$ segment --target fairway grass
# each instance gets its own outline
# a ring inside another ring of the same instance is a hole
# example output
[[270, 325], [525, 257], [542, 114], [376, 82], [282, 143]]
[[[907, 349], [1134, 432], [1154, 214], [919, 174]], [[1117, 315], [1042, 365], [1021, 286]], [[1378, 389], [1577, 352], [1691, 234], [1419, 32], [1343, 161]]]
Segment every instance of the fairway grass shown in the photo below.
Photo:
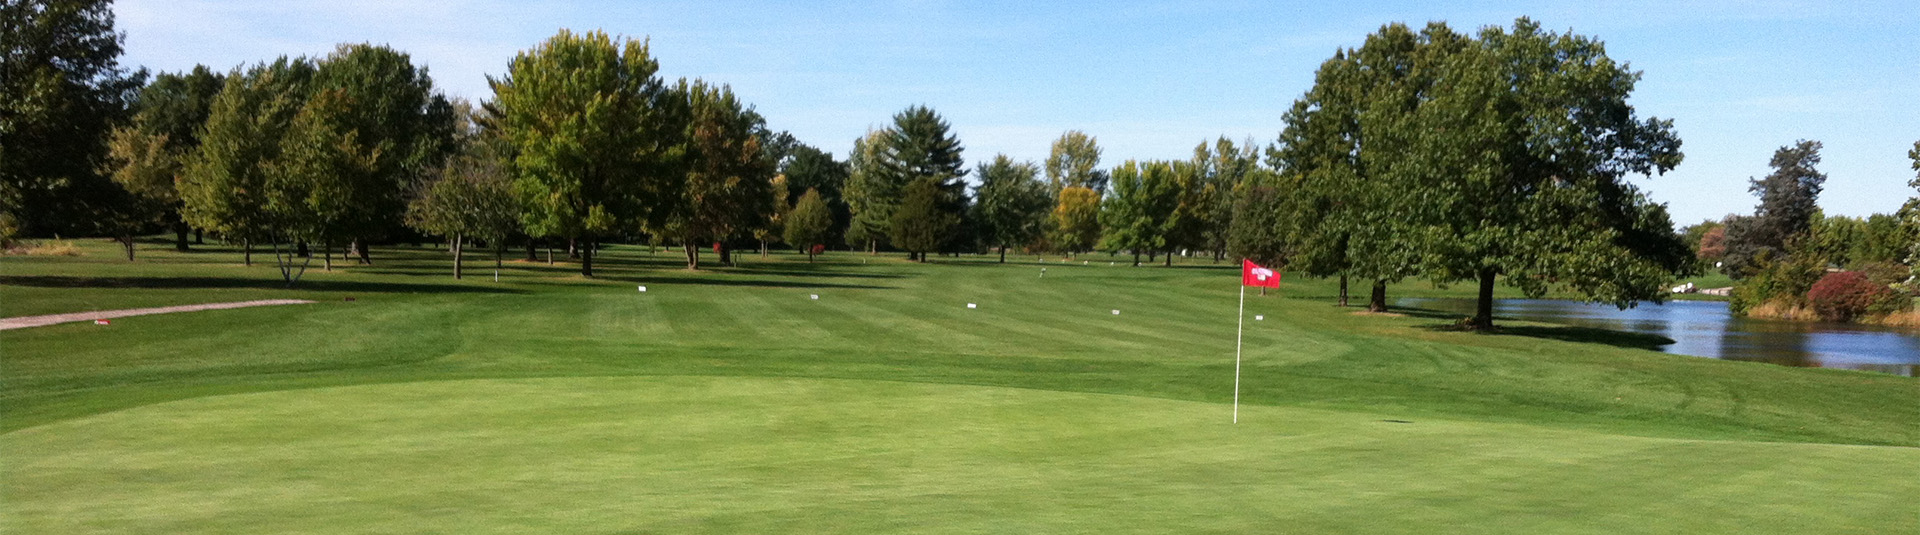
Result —
[[442, 381], [297, 390], [186, 400], [62, 422], [0, 436], [14, 474], [6, 483], [8, 533], [278, 533], [394, 531], [399, 525], [446, 533], [1077, 532], [1431, 533], [1469, 525], [1478, 533], [1879, 533], [1911, 523], [1920, 479], [1887, 475], [1920, 473], [1920, 449], [1641, 438], [1520, 425], [1422, 419], [1408, 422], [1392, 415], [1250, 406], [1234, 426], [1221, 404], [1008, 388], [816, 379], [659, 377]]
[[[158, 315], [0, 332], [0, 511], [5, 532], [1093, 532], [1920, 533], [1920, 380], [1867, 372], [1792, 368], [1655, 353], [1647, 336], [1510, 321], [1504, 335], [1451, 331], [1455, 317], [1418, 309], [1383, 317], [1332, 306], [1333, 282], [1291, 276], [1277, 296], [1248, 295], [1242, 424], [1230, 425], [1237, 271], [1186, 258], [1169, 268], [1022, 258], [1006, 266], [970, 256], [917, 265], [886, 255], [741, 255], [741, 267], [685, 271], [676, 252], [613, 246], [588, 280], [568, 264], [509, 262], [494, 282], [491, 262], [470, 264], [466, 281], [446, 277], [447, 253], [431, 248], [376, 248], [376, 264], [318, 271], [288, 290], [270, 265], [239, 266], [236, 251], [212, 246], [186, 255], [143, 244], [139, 263], [115, 259], [112, 244], [85, 242], [87, 257], [0, 257], [0, 317], [260, 299], [311, 299], [317, 304]], [[1450, 297], [1472, 290], [1396, 284], [1392, 297]]]

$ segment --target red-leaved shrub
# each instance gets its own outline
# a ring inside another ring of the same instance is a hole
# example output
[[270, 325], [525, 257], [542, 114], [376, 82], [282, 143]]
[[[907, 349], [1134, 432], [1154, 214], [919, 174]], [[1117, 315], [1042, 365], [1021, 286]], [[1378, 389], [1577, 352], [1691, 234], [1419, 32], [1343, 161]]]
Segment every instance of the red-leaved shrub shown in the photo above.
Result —
[[1821, 318], [1828, 321], [1849, 321], [1874, 309], [1883, 307], [1885, 302], [1905, 298], [1885, 285], [1871, 281], [1865, 274], [1854, 271], [1828, 273], [1814, 284], [1807, 295], [1809, 303]]

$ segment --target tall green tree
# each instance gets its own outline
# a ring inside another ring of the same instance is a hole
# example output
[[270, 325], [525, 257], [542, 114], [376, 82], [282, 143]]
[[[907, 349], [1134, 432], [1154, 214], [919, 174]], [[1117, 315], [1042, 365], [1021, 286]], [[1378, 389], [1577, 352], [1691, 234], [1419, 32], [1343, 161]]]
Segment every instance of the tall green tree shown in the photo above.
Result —
[[[184, 218], [194, 227], [216, 232], [241, 241], [246, 252], [245, 261], [250, 264], [252, 245], [263, 242], [277, 244], [290, 237], [281, 220], [269, 214], [269, 181], [274, 178], [273, 170], [282, 154], [282, 140], [307, 100], [315, 70], [312, 60], [282, 57], [271, 63], [264, 63], [230, 73], [210, 107], [208, 118], [200, 134], [200, 147], [190, 155], [177, 184]], [[282, 274], [292, 283], [289, 267], [282, 264]]]
[[788, 197], [788, 178], [783, 174], [775, 174], [770, 183], [769, 191], [770, 207], [769, 216], [763, 223], [753, 230], [754, 237], [760, 242], [761, 254], [764, 260], [768, 254], [769, 243], [784, 236], [787, 216], [791, 213], [793, 206]]
[[1442, 77], [1446, 61], [1468, 45], [1468, 39], [1437, 23], [1417, 32], [1401, 24], [1389, 24], [1368, 37], [1360, 48], [1343, 50], [1321, 65], [1308, 92], [1296, 101], [1284, 119], [1286, 125], [1269, 156], [1270, 164], [1292, 180], [1286, 213], [1292, 265], [1314, 276], [1340, 278], [1340, 305], [1347, 305], [1348, 277], [1357, 277], [1372, 283], [1371, 310], [1384, 310], [1386, 285], [1418, 273], [1409, 223], [1395, 202], [1400, 187], [1389, 183], [1388, 171], [1410, 156], [1404, 130], [1413, 111], [1430, 99], [1432, 85]]
[[517, 54], [503, 77], [489, 79], [495, 93], [490, 113], [511, 153], [515, 188], [524, 205], [523, 225], [534, 235], [565, 237], [583, 245], [581, 274], [592, 277], [593, 252], [598, 239], [645, 221], [662, 224], [682, 198], [678, 189], [685, 177], [678, 165], [684, 131], [684, 106], [657, 76], [658, 67], [645, 42], [628, 39], [615, 40], [603, 32], [575, 33], [563, 30], [534, 49]]
[[483, 147], [475, 147], [451, 158], [431, 176], [408, 206], [406, 223], [417, 230], [448, 237], [454, 253], [453, 275], [457, 280], [463, 277], [463, 254], [468, 241], [475, 238], [483, 240], [494, 250], [497, 269], [501, 264], [507, 239], [519, 231], [521, 208], [513, 189], [513, 182], [500, 158]]
[[[1905, 234], [1910, 241], [1906, 262], [1911, 268], [1911, 273], [1916, 277], [1920, 277], [1920, 195], [1917, 195], [1904, 204], [1898, 214], [1905, 230]], [[1913, 162], [1912, 167], [1917, 172], [1915, 178], [1907, 184], [1920, 191], [1920, 141], [1916, 141], [1912, 150], [1908, 153], [1909, 157]]]
[[[880, 162], [881, 172], [892, 177], [889, 182], [909, 184], [918, 181], [932, 181], [940, 190], [938, 209], [945, 215], [936, 219], [953, 221], [954, 225], [943, 228], [939, 246], [932, 250], [944, 252], [961, 248], [971, 237], [964, 232], [963, 219], [970, 201], [963, 178], [967, 174], [962, 157], [963, 147], [956, 135], [951, 133], [949, 124], [933, 110], [924, 105], [911, 106], [895, 115]], [[895, 245], [912, 250], [896, 241]], [[903, 189], [901, 203], [906, 202]]]
[[1102, 151], [1095, 138], [1079, 130], [1068, 130], [1052, 144], [1049, 156], [1045, 163], [1045, 173], [1055, 191], [1068, 187], [1085, 187], [1103, 195], [1107, 189], [1109, 177], [1099, 164]]
[[691, 114], [687, 127], [686, 174], [682, 195], [670, 225], [685, 243], [689, 269], [698, 269], [698, 244], [723, 241], [742, 236], [763, 224], [773, 213], [771, 181], [776, 165], [762, 149], [764, 121], [751, 107], [741, 102], [727, 86], [712, 86], [696, 80], [691, 85], [683, 82], [680, 91], [686, 93]]
[[845, 199], [852, 217], [846, 235], [846, 244], [856, 248], [866, 248], [871, 253], [876, 252], [879, 244], [884, 241], [890, 228], [893, 211], [898, 204], [907, 182], [899, 181], [903, 176], [886, 172], [883, 165], [888, 147], [887, 141], [892, 135], [888, 129], [870, 131], [855, 142], [849, 157], [849, 174], [845, 191]]
[[161, 216], [176, 232], [176, 250], [187, 251], [189, 226], [181, 214], [181, 199], [175, 184], [183, 172], [188, 159], [200, 146], [200, 130], [206, 122], [213, 102], [225, 79], [204, 66], [197, 66], [187, 73], [162, 73], [140, 92], [138, 110], [130, 124], [115, 129], [109, 141], [109, 164], [113, 180], [142, 204], [162, 211]]
[[804, 251], [808, 256], [809, 262], [813, 262], [815, 246], [826, 244], [833, 222], [833, 213], [819, 190], [810, 187], [803, 195], [786, 218], [783, 238], [787, 243]]
[[1850, 256], [1857, 265], [1875, 263], [1899, 263], [1905, 260], [1905, 247], [1916, 239], [1901, 224], [1898, 216], [1887, 214], [1874, 214], [1865, 219], [1860, 240], [1852, 245]]
[[981, 181], [976, 190], [976, 213], [989, 244], [999, 249], [1001, 263], [1005, 262], [1007, 249], [1012, 246], [1030, 245], [1040, 238], [1045, 228], [1048, 211], [1055, 205], [1050, 186], [1038, 179], [1039, 168], [1030, 162], [1017, 162], [1002, 153], [989, 162], [980, 164], [974, 175]]
[[895, 245], [909, 252], [909, 259], [921, 262], [927, 262], [927, 253], [937, 251], [955, 226], [959, 225], [959, 217], [945, 207], [946, 192], [940, 181], [934, 178], [918, 178], [908, 185], [893, 216], [890, 237]]
[[1768, 163], [1775, 170], [1767, 176], [1750, 180], [1750, 191], [1761, 199], [1752, 218], [1737, 219], [1728, 226], [1727, 246], [1722, 270], [1737, 280], [1761, 271], [1764, 261], [1784, 255], [1792, 241], [1807, 238], [1818, 211], [1817, 200], [1827, 176], [1819, 170], [1821, 142], [1801, 140], [1794, 144], [1778, 148]]
[[1189, 222], [1188, 235], [1182, 238], [1183, 245], [1212, 253], [1216, 262], [1226, 255], [1235, 203], [1235, 191], [1251, 174], [1259, 169], [1259, 153], [1251, 139], [1239, 145], [1224, 137], [1220, 137], [1210, 146], [1204, 142], [1196, 147], [1192, 162], [1197, 172], [1197, 180], [1183, 200], [1181, 214]]
[[333, 240], [352, 244], [362, 263], [372, 262], [367, 247], [369, 240], [382, 237], [402, 226], [408, 191], [455, 151], [455, 116], [451, 103], [435, 91], [427, 69], [413, 65], [409, 55], [386, 46], [354, 44], [341, 46], [319, 62], [314, 81], [315, 95], [337, 95], [339, 129], [352, 134], [351, 139], [371, 167], [367, 173], [316, 180], [337, 180], [340, 210], [324, 232]]
[[1387, 160], [1377, 171], [1392, 185], [1390, 206], [1401, 207], [1417, 225], [1413, 233], [1426, 276], [1435, 282], [1478, 281], [1479, 297], [1473, 326], [1492, 329], [1492, 295], [1497, 276], [1533, 297], [1555, 289], [1625, 308], [1643, 300], [1661, 301], [1668, 282], [1697, 265], [1662, 205], [1651, 202], [1625, 176], [1662, 174], [1681, 162], [1680, 141], [1668, 120], [1638, 118], [1627, 100], [1641, 75], [1608, 57], [1601, 42], [1590, 37], [1545, 31], [1524, 17], [1511, 28], [1485, 28], [1472, 45], [1444, 57], [1438, 82], [1422, 93], [1390, 95], [1418, 100], [1413, 112], [1379, 124], [1376, 139], [1411, 158]]
[[1111, 171], [1113, 193], [1102, 202], [1098, 220], [1103, 233], [1100, 249], [1131, 251], [1134, 257], [1133, 266], [1139, 266], [1141, 253], [1166, 251], [1181, 193], [1172, 164], [1162, 161], [1151, 161], [1144, 163], [1129, 160]]
[[1287, 251], [1290, 245], [1287, 212], [1289, 206], [1285, 184], [1269, 171], [1257, 169], [1251, 172], [1244, 183], [1241, 194], [1236, 195], [1228, 230], [1228, 251], [1231, 256], [1252, 261], [1263, 266], [1278, 268], [1289, 264]]
[[278, 236], [322, 245], [327, 269], [331, 270], [333, 246], [342, 242], [347, 233], [363, 224], [369, 184], [377, 181], [379, 149], [367, 147], [352, 124], [353, 110], [358, 104], [341, 89], [328, 89], [315, 93], [293, 118], [281, 140], [280, 156], [269, 163], [265, 186], [265, 212]]
[[828, 235], [820, 244], [836, 244], [846, 242], [845, 235], [852, 218], [852, 212], [846, 200], [846, 191], [850, 170], [847, 163], [836, 159], [832, 154], [805, 144], [797, 144], [780, 165], [780, 173], [787, 177], [785, 196], [788, 204], [795, 205], [807, 190], [817, 190], [833, 216]]
[[132, 105], [147, 76], [144, 70], [128, 71], [119, 64], [124, 34], [116, 31], [110, 0], [12, 0], [0, 3], [0, 228], [16, 228], [25, 235], [84, 234], [97, 233], [123, 202], [132, 199], [110, 183], [107, 144], [110, 132], [129, 118]]

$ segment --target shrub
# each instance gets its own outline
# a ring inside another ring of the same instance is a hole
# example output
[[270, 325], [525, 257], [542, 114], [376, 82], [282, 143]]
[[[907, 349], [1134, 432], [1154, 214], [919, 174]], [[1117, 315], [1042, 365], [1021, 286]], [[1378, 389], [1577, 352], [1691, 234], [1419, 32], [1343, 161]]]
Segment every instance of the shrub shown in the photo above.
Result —
[[1829, 321], [1849, 321], [1865, 315], [1884, 315], [1899, 311], [1910, 305], [1908, 298], [1882, 284], [1873, 281], [1865, 274], [1855, 271], [1830, 273], [1819, 280], [1807, 294], [1807, 300], [1821, 319]]
[[74, 241], [60, 239], [42, 241], [37, 243], [27, 243], [21, 248], [21, 252], [27, 255], [42, 256], [82, 256], [83, 252]]
[[1730, 295], [1729, 309], [1736, 315], [1745, 315], [1755, 307], [1765, 303], [1773, 303], [1778, 307], [1794, 308], [1807, 306], [1806, 297], [1824, 273], [1823, 262], [1804, 254], [1778, 256], [1762, 252], [1758, 257], [1759, 270], [1738, 283]]

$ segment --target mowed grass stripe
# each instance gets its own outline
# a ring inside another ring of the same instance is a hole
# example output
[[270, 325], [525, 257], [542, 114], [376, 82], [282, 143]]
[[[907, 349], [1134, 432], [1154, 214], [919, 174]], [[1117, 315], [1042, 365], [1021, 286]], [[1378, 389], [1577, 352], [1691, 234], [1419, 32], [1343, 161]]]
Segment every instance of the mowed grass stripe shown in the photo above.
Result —
[[[1920, 449], [1743, 443], [1638, 438], [1528, 426], [1433, 420], [1397, 425], [1368, 414], [1248, 407], [1241, 425], [1227, 424], [1221, 405], [1030, 390], [873, 382], [731, 378], [650, 378], [456, 381], [290, 391], [169, 403], [0, 435], [0, 445], [21, 461], [3, 488], [10, 507], [0, 515], [9, 531], [189, 530], [207, 533], [369, 529], [394, 522], [426, 523], [461, 532], [515, 531], [535, 526], [566, 530], [971, 532], [1012, 525], [1043, 531], [1153, 532], [1266, 530], [1277, 524], [1312, 532], [1424, 533], [1437, 529], [1488, 533], [1617, 532], [1664, 526], [1695, 533], [1796, 533], [1836, 526], [1900, 530], [1900, 519], [1884, 514], [1920, 489], [1920, 482], [1871, 474], [1920, 468]], [[1694, 482], [1727, 488], [1719, 495], [1691, 492]], [[1761, 507], [1696, 507], [1731, 502]]]

